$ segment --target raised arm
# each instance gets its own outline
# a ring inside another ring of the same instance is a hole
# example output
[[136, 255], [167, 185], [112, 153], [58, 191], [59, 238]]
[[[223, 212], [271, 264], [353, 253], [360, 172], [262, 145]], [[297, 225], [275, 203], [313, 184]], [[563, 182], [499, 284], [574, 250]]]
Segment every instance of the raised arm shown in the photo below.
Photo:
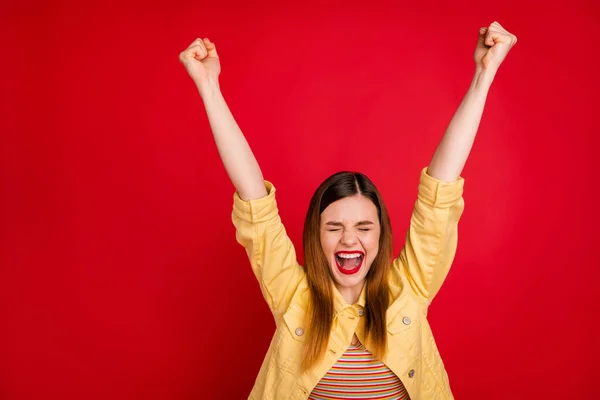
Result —
[[287, 234], [279, 215], [275, 194], [276, 190], [272, 183], [264, 180], [258, 164], [244, 136], [232, 115], [220, 91], [218, 80], [220, 64], [215, 45], [207, 39], [196, 39], [189, 47], [180, 54], [180, 60], [196, 84], [204, 103], [215, 141], [223, 163], [230, 178], [236, 189], [232, 215], [232, 220], [236, 230], [236, 240], [244, 247], [264, 297], [279, 322], [297, 289], [305, 278], [305, 273], [298, 263], [294, 247]]
[[450, 123], [428, 167], [422, 170], [418, 190], [418, 195], [411, 218], [405, 245], [399, 256], [394, 262], [394, 269], [416, 294], [429, 302], [435, 297], [448, 273], [456, 253], [458, 233], [458, 223], [464, 209], [463, 191], [464, 181], [460, 176], [469, 154], [480, 122], [489, 88], [499, 67], [509, 50], [516, 42], [516, 37], [504, 30], [496, 21], [487, 28], [481, 28], [474, 56], [476, 65], [475, 77], [468, 91]]
[[508, 32], [498, 22], [494, 22], [487, 28], [480, 28], [479, 36], [474, 55], [476, 65], [474, 78], [458, 109], [452, 119], [429, 165], [428, 174], [432, 177], [448, 182], [453, 182], [460, 176], [469, 155], [479, 126], [488, 92], [499, 67], [509, 51], [517, 41], [517, 37]]
[[195, 39], [187, 49], [180, 53], [179, 58], [196, 85], [203, 100], [210, 125], [220, 156], [231, 181], [235, 187], [241, 199], [250, 200], [265, 197], [267, 193], [261, 170], [244, 136], [227, 105], [219, 86], [218, 78], [221, 68], [215, 44], [206, 39]]

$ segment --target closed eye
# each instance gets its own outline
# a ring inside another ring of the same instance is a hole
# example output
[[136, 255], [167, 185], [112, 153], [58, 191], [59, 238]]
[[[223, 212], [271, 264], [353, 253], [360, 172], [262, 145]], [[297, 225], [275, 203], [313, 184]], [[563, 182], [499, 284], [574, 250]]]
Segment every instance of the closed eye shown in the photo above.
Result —
[[[363, 232], [367, 232], [371, 230], [372, 229], [366, 228], [359, 228], [358, 230]], [[339, 227], [338, 229], [327, 229], [327, 231], [331, 232], [335, 232], [340, 231]]]

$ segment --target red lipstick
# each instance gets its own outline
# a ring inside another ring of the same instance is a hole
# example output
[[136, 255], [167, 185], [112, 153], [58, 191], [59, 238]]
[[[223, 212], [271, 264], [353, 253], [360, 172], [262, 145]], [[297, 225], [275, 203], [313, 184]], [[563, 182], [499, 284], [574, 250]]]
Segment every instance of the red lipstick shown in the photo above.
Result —
[[[352, 275], [358, 272], [362, 266], [364, 259], [364, 252], [360, 251], [340, 251], [335, 253], [335, 257], [336, 265], [337, 266], [339, 271], [344, 274], [347, 275]], [[337, 256], [339, 254], [360, 254], [361, 259], [359, 265], [354, 268], [350, 269], [345, 269], [339, 264]]]

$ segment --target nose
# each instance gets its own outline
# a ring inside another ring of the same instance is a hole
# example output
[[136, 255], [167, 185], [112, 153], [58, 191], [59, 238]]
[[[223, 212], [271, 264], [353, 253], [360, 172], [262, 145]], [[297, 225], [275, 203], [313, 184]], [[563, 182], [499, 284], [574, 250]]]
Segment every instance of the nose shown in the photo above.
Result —
[[354, 246], [357, 242], [357, 236], [353, 233], [349, 231], [345, 231], [342, 236], [341, 241], [341, 243], [345, 246], [350, 247]]

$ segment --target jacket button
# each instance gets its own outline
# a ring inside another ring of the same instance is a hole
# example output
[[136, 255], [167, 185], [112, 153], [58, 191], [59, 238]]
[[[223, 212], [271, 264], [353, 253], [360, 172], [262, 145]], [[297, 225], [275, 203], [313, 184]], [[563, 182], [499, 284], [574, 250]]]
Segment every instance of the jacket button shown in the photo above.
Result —
[[414, 373], [415, 373], [414, 369], [411, 369], [408, 374], [409, 378], [413, 378], [414, 377]]
[[296, 328], [295, 333], [298, 336], [302, 336], [304, 332], [304, 330], [303, 329], [299, 327], [300, 328]]
[[409, 325], [411, 323], [411, 319], [408, 317], [404, 317], [403, 320], [402, 320], [405, 325]]
[[358, 311], [358, 315], [362, 317], [364, 315], [364, 311], [363, 309], [359, 309]]

